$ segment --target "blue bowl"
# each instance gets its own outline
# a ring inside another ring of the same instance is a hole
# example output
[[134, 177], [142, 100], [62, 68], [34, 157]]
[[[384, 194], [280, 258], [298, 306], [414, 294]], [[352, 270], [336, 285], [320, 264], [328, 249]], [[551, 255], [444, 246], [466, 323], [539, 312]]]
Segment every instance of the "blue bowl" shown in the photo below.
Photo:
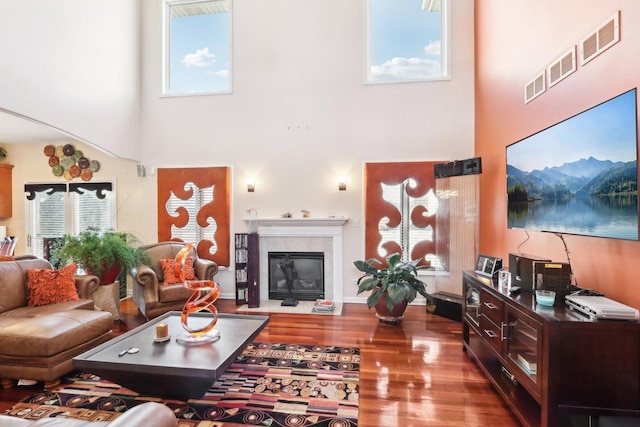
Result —
[[546, 306], [552, 306], [554, 305], [556, 293], [554, 291], [546, 290], [536, 290], [536, 299], [537, 303]]

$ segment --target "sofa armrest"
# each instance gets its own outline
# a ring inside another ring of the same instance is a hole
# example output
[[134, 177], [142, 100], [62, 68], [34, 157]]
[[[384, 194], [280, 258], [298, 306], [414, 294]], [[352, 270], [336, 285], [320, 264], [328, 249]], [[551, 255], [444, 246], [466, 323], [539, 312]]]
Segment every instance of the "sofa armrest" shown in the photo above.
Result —
[[79, 295], [81, 299], [92, 299], [92, 295], [97, 289], [100, 284], [99, 278], [94, 275], [80, 275], [75, 277], [75, 284]]
[[144, 287], [147, 286], [151, 286], [155, 284], [157, 287], [158, 278], [154, 270], [150, 267], [145, 265], [137, 266], [137, 270], [133, 278], [139, 285]]
[[216, 263], [210, 260], [205, 259], [201, 258], [197, 258], [194, 263], [194, 269], [196, 277], [201, 280], [213, 280], [213, 276], [217, 273], [218, 267]]
[[163, 404], [155, 402], [147, 402], [129, 409], [113, 421], [107, 425], [110, 427], [121, 427], [144, 426], [165, 427], [177, 427], [178, 423], [173, 411]]

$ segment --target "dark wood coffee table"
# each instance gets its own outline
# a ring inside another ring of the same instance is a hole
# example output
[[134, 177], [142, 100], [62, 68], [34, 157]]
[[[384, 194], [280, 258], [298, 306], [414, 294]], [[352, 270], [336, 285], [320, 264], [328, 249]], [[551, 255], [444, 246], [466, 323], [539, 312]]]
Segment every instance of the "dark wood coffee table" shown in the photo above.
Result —
[[[176, 336], [183, 331], [180, 321], [180, 312], [169, 312], [74, 358], [73, 363], [75, 368], [96, 375], [144, 395], [178, 399], [200, 398], [241, 352], [253, 340], [269, 321], [269, 316], [220, 314], [215, 328], [220, 331], [221, 336], [219, 340], [213, 343], [198, 345], [185, 345], [176, 342]], [[209, 314], [201, 313], [189, 315], [189, 326], [193, 328], [207, 325], [211, 318]], [[164, 342], [154, 342], [157, 323], [167, 323], [171, 339]], [[119, 356], [122, 351], [134, 346], [140, 349], [138, 353]]]

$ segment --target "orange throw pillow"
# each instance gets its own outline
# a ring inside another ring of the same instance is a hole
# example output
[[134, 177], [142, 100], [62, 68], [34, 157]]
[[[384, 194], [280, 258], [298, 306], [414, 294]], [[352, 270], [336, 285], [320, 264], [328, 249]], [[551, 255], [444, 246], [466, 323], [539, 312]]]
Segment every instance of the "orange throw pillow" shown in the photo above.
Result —
[[[179, 282], [174, 272], [175, 268], [175, 258], [169, 259], [160, 259], [160, 263], [162, 268], [164, 279], [164, 285], [174, 284]], [[191, 257], [186, 257], [184, 265], [184, 276], [185, 280], [195, 280], [195, 273], [193, 265], [195, 260]]]
[[28, 306], [38, 306], [51, 304], [60, 302], [75, 301], [80, 299], [76, 288], [74, 275], [78, 266], [74, 262], [59, 270], [45, 269], [27, 269]]

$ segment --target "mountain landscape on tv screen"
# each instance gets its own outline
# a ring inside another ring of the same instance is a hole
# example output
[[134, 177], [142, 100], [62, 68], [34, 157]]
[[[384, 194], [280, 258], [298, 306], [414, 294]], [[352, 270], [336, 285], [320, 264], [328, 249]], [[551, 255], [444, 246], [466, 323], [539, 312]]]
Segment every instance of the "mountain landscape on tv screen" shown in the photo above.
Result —
[[[637, 191], [637, 161], [625, 162], [613, 162], [609, 160], [599, 160], [592, 157], [553, 167], [547, 167], [529, 172], [522, 171], [510, 165], [507, 165], [507, 184], [509, 191], [509, 202], [524, 202], [533, 200], [554, 199], [572, 197], [581, 197], [618, 194], [627, 194]], [[515, 190], [516, 188], [523, 189], [525, 193]]]

